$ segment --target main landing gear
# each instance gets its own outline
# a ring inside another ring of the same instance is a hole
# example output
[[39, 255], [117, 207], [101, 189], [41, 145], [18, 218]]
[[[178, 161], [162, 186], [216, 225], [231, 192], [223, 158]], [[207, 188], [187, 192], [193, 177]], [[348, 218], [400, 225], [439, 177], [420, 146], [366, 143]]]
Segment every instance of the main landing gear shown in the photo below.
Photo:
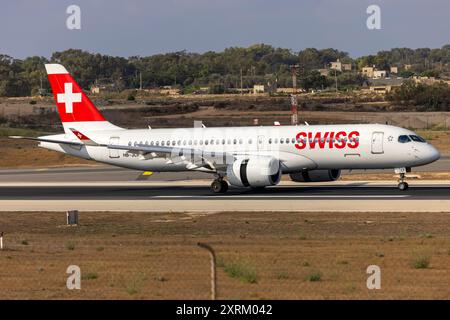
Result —
[[223, 177], [219, 177], [212, 182], [211, 187], [211, 188], [214, 193], [223, 193], [227, 192], [228, 188], [228, 184], [224, 179], [223, 181]]
[[[408, 189], [409, 187], [408, 183], [406, 181], [406, 172], [409, 172], [410, 172], [410, 168], [400, 168], [401, 169], [396, 169], [396, 173], [399, 173], [398, 188], [399, 190], [404, 191]], [[409, 169], [409, 171], [407, 170]]]

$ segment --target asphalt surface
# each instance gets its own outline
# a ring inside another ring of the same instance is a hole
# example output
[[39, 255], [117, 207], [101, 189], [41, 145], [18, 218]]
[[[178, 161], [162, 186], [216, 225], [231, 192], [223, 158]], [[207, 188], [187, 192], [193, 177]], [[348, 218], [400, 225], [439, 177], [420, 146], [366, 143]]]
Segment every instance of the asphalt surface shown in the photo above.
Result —
[[88, 185], [84, 186], [4, 186], [0, 187], [0, 200], [153, 200], [175, 200], [179, 201], [190, 200], [204, 200], [208, 201], [233, 199], [246, 200], [287, 200], [304, 199], [321, 201], [325, 199], [342, 200], [363, 199], [378, 200], [405, 200], [409, 199], [426, 200], [450, 200], [450, 185], [420, 185], [412, 186], [406, 191], [400, 191], [393, 185], [370, 185], [349, 183], [345, 185], [327, 186], [278, 186], [267, 188], [261, 191], [254, 191], [247, 189], [232, 188], [225, 194], [214, 194], [207, 185], [179, 186], [173, 185], [167, 186], [92, 186]]
[[[293, 200], [297, 199], [320, 200], [328, 199], [339, 200], [408, 200], [412, 199], [425, 200], [450, 200], [450, 185], [445, 184], [420, 184], [410, 181], [410, 189], [406, 191], [399, 191], [394, 180], [390, 184], [357, 183], [350, 182], [337, 185], [331, 185], [326, 183], [319, 185], [302, 184], [274, 186], [258, 192], [247, 189], [231, 188], [226, 194], [213, 194], [208, 186], [209, 182], [204, 182], [197, 185], [195, 181], [201, 179], [212, 180], [212, 176], [209, 174], [194, 172], [164, 173], [155, 173], [149, 176], [141, 176], [142, 172], [109, 166], [45, 168], [35, 169], [7, 169], [0, 170], [0, 189], [0, 200], [165, 200], [169, 202], [173, 200], [224, 200], [228, 199], [243, 200]], [[450, 155], [443, 155], [439, 161], [426, 166], [414, 168], [412, 172], [435, 171], [448, 171], [450, 167]], [[132, 185], [124, 183], [139, 181], [151, 182], [151, 186], [147, 183]], [[343, 171], [344, 175], [365, 172], [361, 170], [355, 170], [351, 172]], [[390, 170], [369, 170], [366, 172], [393, 172]], [[73, 182], [80, 182], [86, 185], [63, 185]], [[45, 183], [64, 183], [56, 186], [45, 185]], [[182, 185], [182, 181], [191, 181], [191, 185]], [[23, 185], [7, 185], [13, 183], [23, 183]], [[116, 182], [115, 186], [107, 184], [111, 182]], [[93, 185], [96, 183], [104, 183], [104, 185]], [[119, 182], [124, 182], [123, 187]]]

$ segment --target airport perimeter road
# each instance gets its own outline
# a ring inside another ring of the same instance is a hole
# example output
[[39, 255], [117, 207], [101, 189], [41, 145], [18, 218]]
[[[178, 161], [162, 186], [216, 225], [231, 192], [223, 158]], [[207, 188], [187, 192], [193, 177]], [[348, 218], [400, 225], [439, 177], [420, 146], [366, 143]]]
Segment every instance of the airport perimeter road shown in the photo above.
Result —
[[213, 194], [209, 188], [209, 181], [179, 181], [175, 182], [103, 183], [0, 183], [0, 211], [61, 211], [71, 209], [90, 211], [119, 211], [194, 212], [247, 211], [339, 211], [352, 212], [359, 211], [382, 212], [445, 212], [450, 211], [450, 181], [442, 182], [415, 182], [409, 190], [402, 192], [396, 189], [395, 184], [358, 182], [337, 182], [329, 184], [294, 184], [290, 182], [282, 182], [280, 186], [271, 187], [259, 192], [244, 189], [230, 188], [229, 192], [223, 195]]

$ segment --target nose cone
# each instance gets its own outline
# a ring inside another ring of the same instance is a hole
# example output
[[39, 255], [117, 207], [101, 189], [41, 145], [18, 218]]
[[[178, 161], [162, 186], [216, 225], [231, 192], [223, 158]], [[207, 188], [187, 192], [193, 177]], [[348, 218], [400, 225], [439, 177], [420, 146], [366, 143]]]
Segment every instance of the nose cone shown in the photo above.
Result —
[[440, 153], [434, 146], [430, 145], [428, 145], [427, 151], [425, 154], [425, 161], [426, 159], [428, 163], [431, 163], [438, 160], [440, 157]]

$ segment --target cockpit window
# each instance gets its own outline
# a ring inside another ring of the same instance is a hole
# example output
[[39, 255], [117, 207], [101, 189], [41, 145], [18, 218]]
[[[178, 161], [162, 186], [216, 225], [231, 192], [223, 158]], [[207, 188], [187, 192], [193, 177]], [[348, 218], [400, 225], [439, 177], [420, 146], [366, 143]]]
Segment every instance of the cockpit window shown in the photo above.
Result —
[[398, 142], [401, 143], [406, 143], [411, 141], [411, 139], [406, 135], [400, 135], [398, 139]]
[[413, 141], [418, 142], [420, 142], [425, 143], [426, 141], [426, 140], [419, 136], [415, 135], [410, 135], [410, 137]]

